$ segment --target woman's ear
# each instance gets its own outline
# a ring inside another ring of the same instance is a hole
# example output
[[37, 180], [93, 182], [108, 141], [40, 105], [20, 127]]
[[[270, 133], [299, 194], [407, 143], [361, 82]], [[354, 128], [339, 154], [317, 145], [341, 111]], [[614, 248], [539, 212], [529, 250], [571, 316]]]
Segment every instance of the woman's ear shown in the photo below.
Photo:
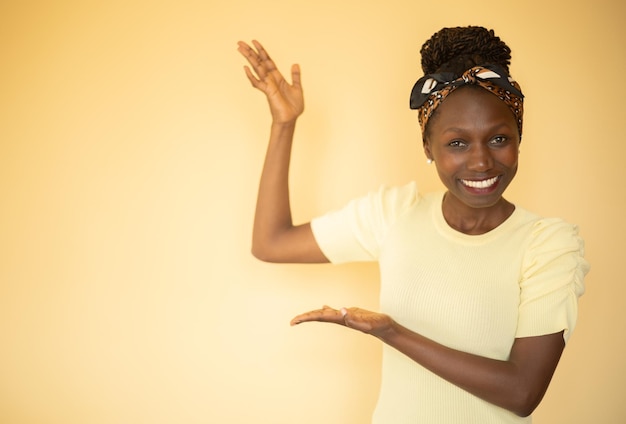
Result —
[[433, 159], [432, 152], [431, 152], [429, 140], [426, 138], [424, 138], [423, 145], [424, 152], [427, 159], [428, 160], [432, 161]]

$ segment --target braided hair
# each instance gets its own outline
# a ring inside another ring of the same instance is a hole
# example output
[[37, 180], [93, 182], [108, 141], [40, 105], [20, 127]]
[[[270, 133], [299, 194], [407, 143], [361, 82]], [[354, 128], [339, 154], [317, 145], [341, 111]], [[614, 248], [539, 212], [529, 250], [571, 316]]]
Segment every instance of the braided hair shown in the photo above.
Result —
[[467, 70], [475, 66], [490, 64], [498, 65], [508, 72], [511, 58], [511, 50], [499, 37], [495, 36], [494, 31], [478, 26], [443, 28], [424, 43], [420, 50], [422, 67], [425, 74], [451, 72], [458, 78]]

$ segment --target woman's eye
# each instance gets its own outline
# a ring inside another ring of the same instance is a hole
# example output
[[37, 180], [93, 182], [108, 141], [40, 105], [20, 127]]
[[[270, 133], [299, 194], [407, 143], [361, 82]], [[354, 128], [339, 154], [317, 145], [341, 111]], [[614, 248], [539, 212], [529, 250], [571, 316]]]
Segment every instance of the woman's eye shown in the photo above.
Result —
[[465, 146], [465, 143], [462, 141], [458, 140], [453, 140], [455, 141], [451, 141], [448, 145], [451, 147], [458, 148], [460, 148]]
[[507, 138], [503, 136], [497, 136], [492, 139], [492, 144], [496, 144], [497, 145], [502, 144], [506, 142]]

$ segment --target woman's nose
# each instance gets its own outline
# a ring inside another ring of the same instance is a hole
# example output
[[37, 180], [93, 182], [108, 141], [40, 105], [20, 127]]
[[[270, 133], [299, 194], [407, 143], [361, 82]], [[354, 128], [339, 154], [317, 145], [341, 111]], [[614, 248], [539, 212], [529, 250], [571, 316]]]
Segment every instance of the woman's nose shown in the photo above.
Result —
[[488, 170], [492, 168], [494, 163], [493, 157], [489, 147], [482, 145], [476, 145], [471, 149], [470, 153], [467, 166], [469, 170], [479, 172], [483, 172]]

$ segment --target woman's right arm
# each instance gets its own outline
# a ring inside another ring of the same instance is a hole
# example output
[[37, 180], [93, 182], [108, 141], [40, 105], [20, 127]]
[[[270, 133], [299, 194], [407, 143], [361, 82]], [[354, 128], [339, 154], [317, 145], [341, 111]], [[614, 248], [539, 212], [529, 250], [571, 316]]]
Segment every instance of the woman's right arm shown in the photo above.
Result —
[[292, 220], [288, 182], [292, 143], [297, 119], [304, 111], [304, 104], [299, 65], [293, 65], [291, 70], [292, 85], [286, 81], [260, 43], [253, 41], [254, 48], [243, 42], [239, 42], [239, 51], [248, 61], [251, 67], [244, 67], [247, 76], [252, 85], [266, 95], [272, 116], [272, 122], [269, 142], [259, 186], [253, 229], [252, 254], [261, 261], [287, 263], [322, 263], [328, 261], [320, 249], [313, 235], [310, 224], [294, 225]]

